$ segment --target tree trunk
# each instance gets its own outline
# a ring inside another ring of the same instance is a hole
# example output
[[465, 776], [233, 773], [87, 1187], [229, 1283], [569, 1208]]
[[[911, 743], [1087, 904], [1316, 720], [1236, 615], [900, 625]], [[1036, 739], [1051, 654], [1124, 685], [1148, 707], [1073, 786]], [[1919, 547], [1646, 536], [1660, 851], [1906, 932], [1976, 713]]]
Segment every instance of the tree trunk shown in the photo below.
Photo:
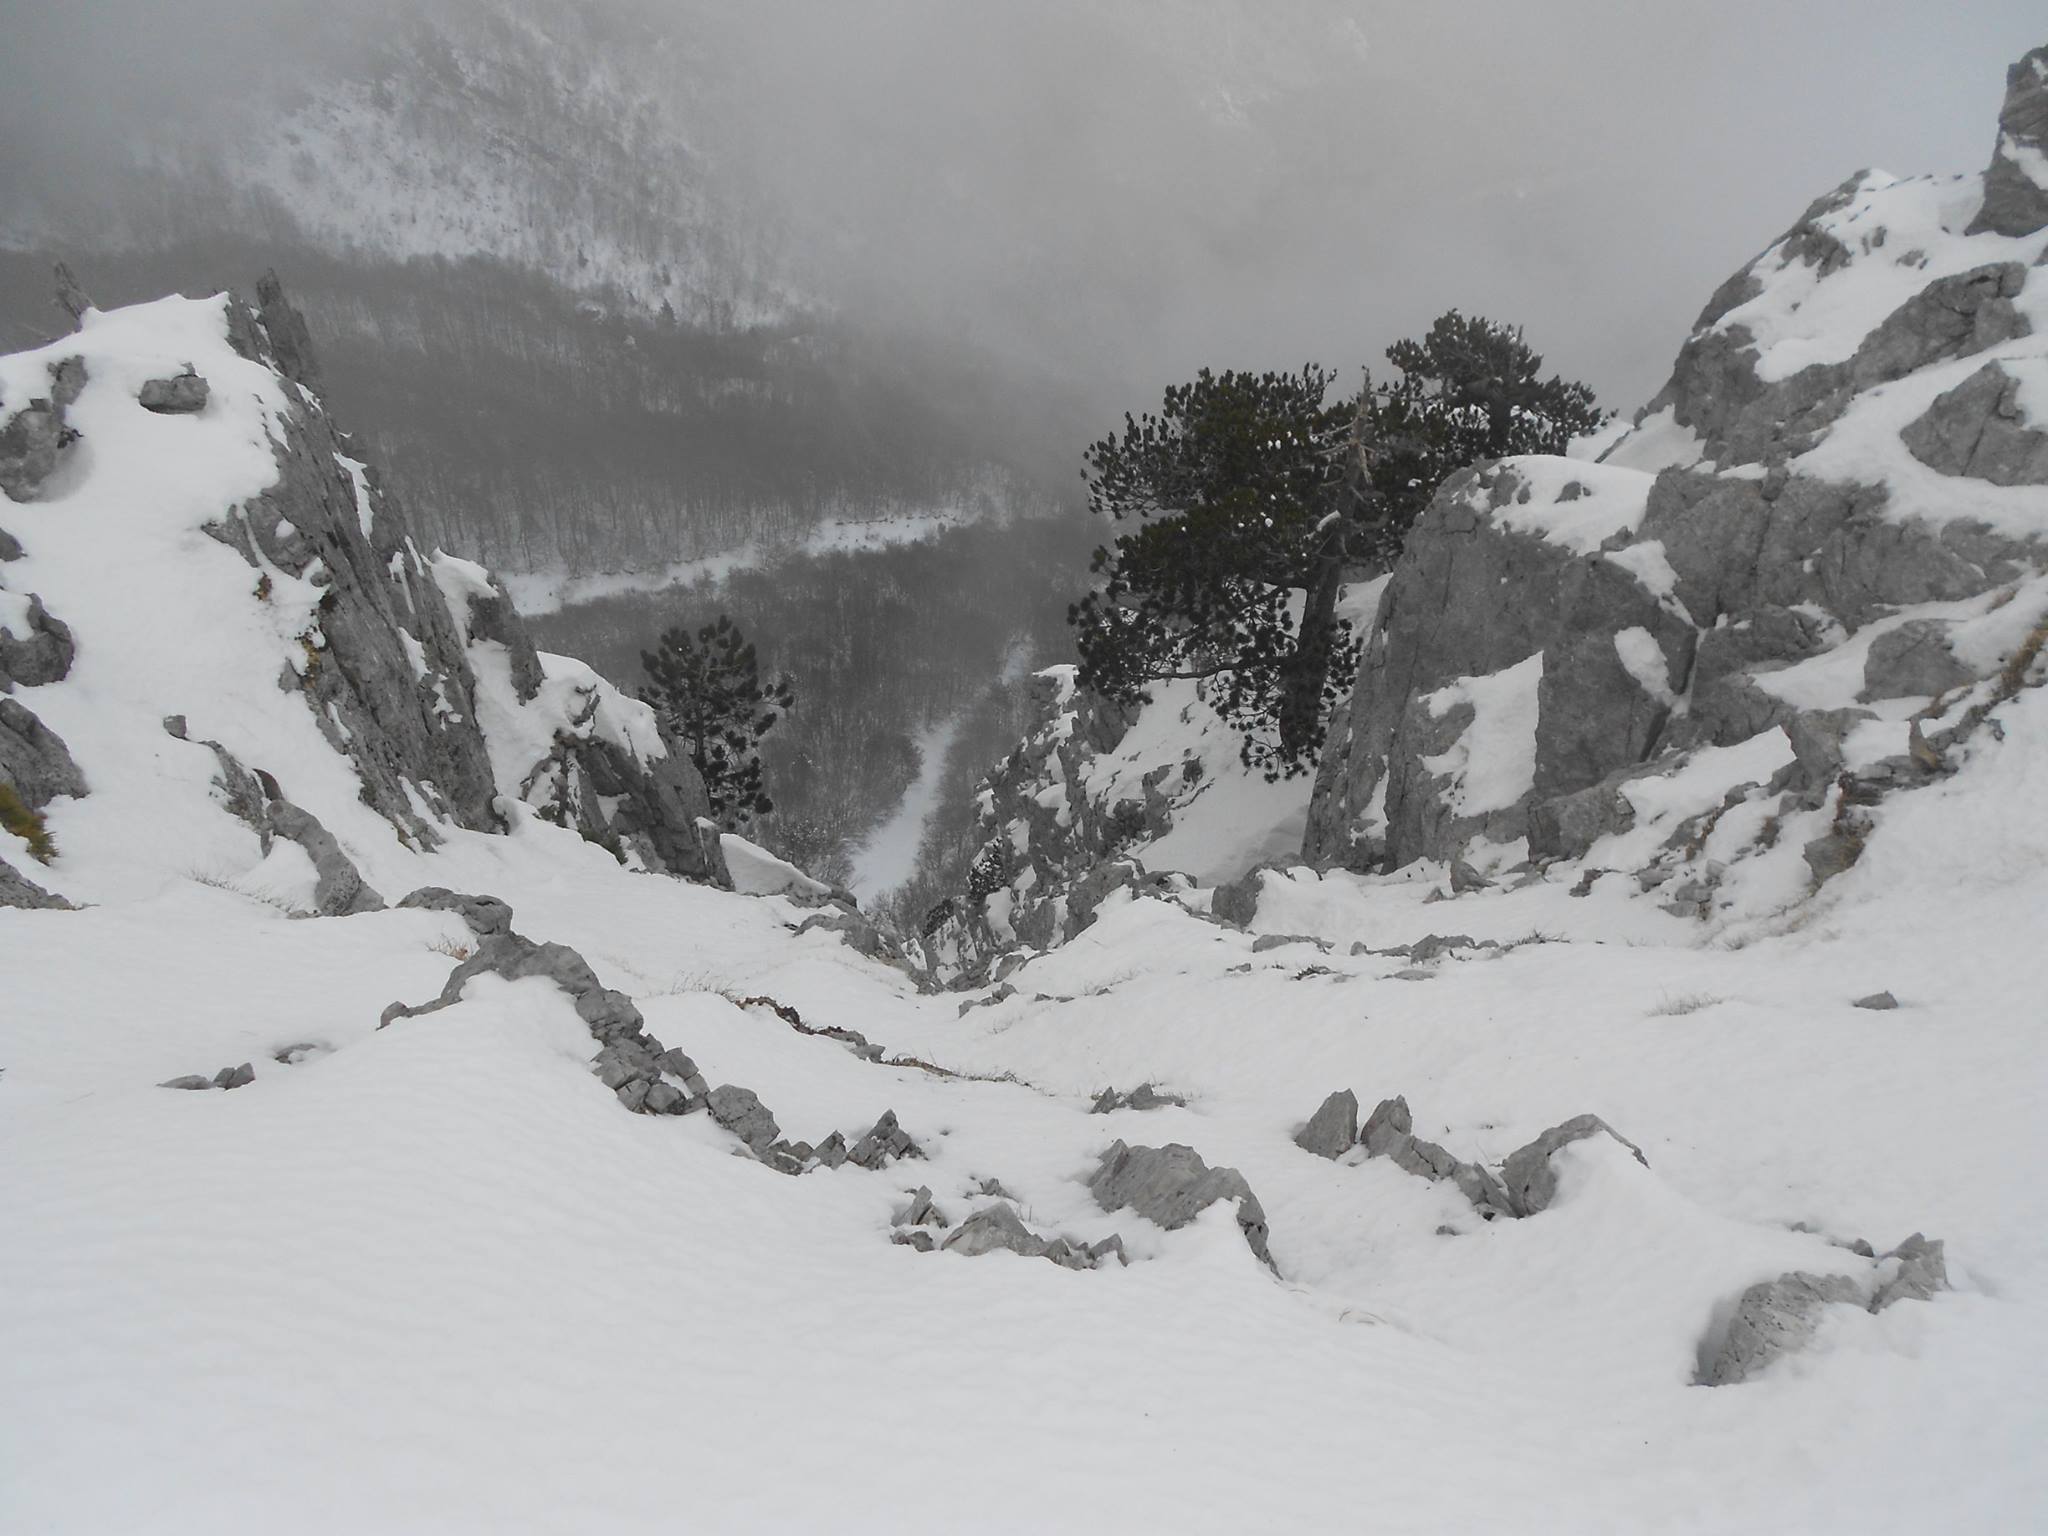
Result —
[[1336, 623], [1334, 609], [1342, 587], [1344, 570], [1341, 538], [1330, 538], [1305, 595], [1303, 614], [1294, 652], [1287, 663], [1278, 721], [1282, 754], [1290, 764], [1300, 762], [1316, 743], [1321, 724], [1322, 700], [1330, 669]]

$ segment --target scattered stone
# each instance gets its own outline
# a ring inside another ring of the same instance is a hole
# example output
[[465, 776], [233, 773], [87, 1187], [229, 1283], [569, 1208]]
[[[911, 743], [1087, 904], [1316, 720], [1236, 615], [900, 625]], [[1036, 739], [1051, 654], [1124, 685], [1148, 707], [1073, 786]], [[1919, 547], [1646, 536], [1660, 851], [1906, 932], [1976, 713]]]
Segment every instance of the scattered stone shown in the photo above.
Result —
[[922, 1153], [910, 1136], [899, 1125], [894, 1110], [886, 1111], [846, 1155], [846, 1161], [861, 1167], [871, 1169], [882, 1167], [892, 1159], [902, 1157], [922, 1157]]
[[1895, 996], [1889, 990], [1877, 992], [1855, 1000], [1852, 1005], [1856, 1008], [1877, 1011], [1888, 1011], [1897, 1009], [1900, 1005]]
[[1107, 1255], [1114, 1254], [1120, 1264], [1127, 1267], [1130, 1261], [1119, 1233], [1112, 1235], [1088, 1247], [1087, 1253], [1091, 1261], [1099, 1264]]
[[1644, 1168], [1649, 1166], [1643, 1151], [1596, 1115], [1582, 1114], [1545, 1131], [1534, 1141], [1509, 1155], [1503, 1167], [1503, 1177], [1514, 1214], [1525, 1217], [1546, 1209], [1554, 1198], [1558, 1182], [1551, 1161], [1553, 1154], [1567, 1144], [1603, 1133], [1627, 1148]]
[[0, 493], [17, 502], [33, 500], [58, 465], [61, 452], [76, 435], [66, 424], [62, 405], [46, 398], [35, 398], [20, 408], [0, 428]]
[[1392, 979], [1398, 979], [1406, 981], [1428, 981], [1436, 978], [1437, 972], [1428, 969], [1417, 967], [1407, 967], [1392, 973]]
[[980, 1256], [1000, 1249], [1031, 1257], [1045, 1256], [1047, 1241], [1028, 1230], [1009, 1203], [998, 1203], [986, 1207], [967, 1218], [956, 1231], [941, 1244], [942, 1250], [972, 1256]]
[[1331, 1093], [1294, 1139], [1297, 1145], [1314, 1155], [1335, 1160], [1358, 1142], [1358, 1103], [1355, 1093], [1348, 1089]]
[[1107, 1212], [1129, 1207], [1169, 1231], [1184, 1226], [1215, 1201], [1229, 1198], [1236, 1203], [1238, 1224], [1255, 1256], [1271, 1267], [1265, 1211], [1238, 1170], [1227, 1167], [1209, 1168], [1193, 1148], [1179, 1143], [1159, 1147], [1130, 1147], [1120, 1140], [1105, 1151], [1089, 1186], [1099, 1206]]
[[212, 1080], [214, 1085], [222, 1089], [235, 1089], [253, 1082], [255, 1075], [252, 1063], [244, 1062], [238, 1066], [221, 1069]]
[[835, 1130], [818, 1144], [813, 1153], [813, 1158], [818, 1165], [828, 1168], [837, 1168], [847, 1161], [848, 1154], [844, 1136]]
[[1284, 947], [1299, 944], [1311, 944], [1327, 952], [1331, 947], [1328, 943], [1311, 935], [1291, 934], [1265, 934], [1256, 938], [1252, 945], [1252, 953], [1256, 955]]
[[1009, 1192], [997, 1179], [989, 1178], [981, 1181], [978, 1186], [978, 1193], [985, 1196], [1007, 1199], [1014, 1201], [1016, 1197]]
[[920, 1253], [928, 1253], [934, 1251], [936, 1245], [931, 1233], [920, 1228], [898, 1229], [892, 1233], [891, 1240], [895, 1244], [909, 1246]]
[[166, 733], [176, 740], [186, 740], [188, 736], [188, 728], [186, 717], [182, 715], [170, 715], [164, 717], [161, 723]]
[[210, 393], [207, 381], [188, 366], [185, 372], [175, 376], [149, 380], [142, 385], [137, 399], [144, 409], [160, 414], [195, 414], [204, 409]]
[[1902, 1299], [1929, 1300], [1938, 1291], [1948, 1288], [1944, 1242], [1930, 1239], [1917, 1231], [1884, 1257], [1879, 1287], [1869, 1307], [1875, 1313]]
[[1460, 895], [1493, 888], [1494, 882], [1480, 873], [1463, 858], [1459, 857], [1452, 860], [1450, 872], [1450, 885], [1453, 893]]
[[1148, 1081], [1126, 1094], [1111, 1088], [1104, 1089], [1093, 1102], [1090, 1113], [1102, 1114], [1124, 1109], [1147, 1111], [1168, 1107], [1185, 1107], [1187, 1101], [1182, 1097], [1157, 1091]]
[[928, 1186], [920, 1186], [912, 1195], [910, 1202], [896, 1211], [892, 1217], [892, 1226], [935, 1226], [943, 1229], [952, 1225], [935, 1205], [932, 1192]]
[[158, 1086], [166, 1088], [184, 1090], [207, 1090], [216, 1086], [214, 1079], [203, 1075], [195, 1074], [188, 1074], [161, 1082]]
[[279, 1047], [272, 1054], [272, 1059], [280, 1064], [296, 1065], [314, 1056], [328, 1053], [331, 1047], [321, 1042], [299, 1042]]
[[1216, 886], [1212, 896], [1210, 911], [1218, 920], [1247, 929], [1255, 917], [1262, 886], [1263, 868], [1256, 868], [1237, 880]]
[[13, 686], [36, 687], [59, 681], [68, 674], [75, 655], [75, 644], [68, 626], [47, 612], [39, 595], [32, 593], [27, 595], [26, 638], [17, 638], [4, 627], [0, 627], [0, 692], [9, 691]]

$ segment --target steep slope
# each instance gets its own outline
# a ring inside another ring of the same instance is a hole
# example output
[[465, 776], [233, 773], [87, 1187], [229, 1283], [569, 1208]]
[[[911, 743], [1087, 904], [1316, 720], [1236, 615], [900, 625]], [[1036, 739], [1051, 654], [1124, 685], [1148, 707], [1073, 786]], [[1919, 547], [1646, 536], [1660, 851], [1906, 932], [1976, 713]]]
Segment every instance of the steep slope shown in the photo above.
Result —
[[2048, 362], [2048, 203], [2025, 193], [2043, 144], [2039, 109], [2048, 50], [2016, 64], [1989, 176], [1905, 180], [1864, 172], [1827, 196], [1714, 297], [1681, 351], [1672, 381], [1598, 463], [1512, 459], [1447, 482], [1416, 529], [1388, 587], [1318, 785], [1305, 850], [1311, 860], [1363, 868], [1466, 859], [1482, 871], [1563, 860], [1627, 873], [1700, 914], [1788, 906], [1857, 858], [1878, 798], [1941, 777], [1996, 702], [2036, 679], [2048, 598], [2048, 406], [2032, 383]]
[[[1579, 901], [1555, 881], [1432, 904], [1430, 882], [1304, 871], [1268, 878], [1248, 932], [1175, 902], [1110, 893], [1089, 930], [980, 997], [926, 996], [796, 877], [735, 847], [737, 893], [638, 871], [595, 841], [623, 815], [597, 765], [662, 772], [644, 717], [563, 660], [529, 653], [500, 591], [475, 567], [425, 559], [289, 369], [298, 337], [279, 294], [252, 315], [225, 296], [86, 315], [75, 336], [0, 363], [6, 721], [72, 780], [38, 790], [49, 865], [10, 829], [0, 854], [81, 908], [0, 909], [1, 1524], [39, 1530], [674, 1529], [1111, 1527], [1215, 1530], [1372, 1517], [1399, 1528], [1665, 1531], [2015, 1529], [2043, 1502], [2045, 1228], [2038, 914], [2048, 897], [2036, 782], [2048, 745], [2041, 689], [1994, 703], [1948, 777], [1896, 802], [1798, 930], [1733, 946], [1604, 884]], [[603, 822], [554, 826], [535, 813], [586, 775]], [[682, 1455], [681, 1472], [622, 1473], [621, 1430]]]

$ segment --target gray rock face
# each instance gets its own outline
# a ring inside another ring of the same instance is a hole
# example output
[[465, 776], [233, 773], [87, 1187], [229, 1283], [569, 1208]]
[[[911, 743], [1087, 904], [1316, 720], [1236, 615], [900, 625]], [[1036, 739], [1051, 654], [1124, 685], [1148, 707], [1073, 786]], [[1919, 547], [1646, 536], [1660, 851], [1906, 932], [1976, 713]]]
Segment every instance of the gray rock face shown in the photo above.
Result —
[[315, 816], [288, 801], [273, 798], [264, 809], [270, 831], [299, 844], [312, 859], [316, 874], [315, 909], [322, 916], [337, 916], [384, 910], [385, 903], [379, 894], [370, 887], [334, 837]]
[[779, 1137], [780, 1129], [773, 1116], [751, 1090], [723, 1083], [710, 1091], [707, 1106], [713, 1118], [737, 1136], [752, 1149], [759, 1152], [771, 1146]]
[[39, 811], [57, 796], [83, 797], [88, 791], [87, 782], [63, 740], [18, 700], [0, 695], [0, 782], [10, 786], [31, 811]]
[[1526, 1218], [1547, 1208], [1556, 1195], [1557, 1179], [1550, 1159], [1562, 1146], [1596, 1135], [1607, 1135], [1629, 1150], [1644, 1167], [1650, 1166], [1640, 1148], [1621, 1135], [1597, 1115], [1582, 1114], [1549, 1129], [1531, 1143], [1510, 1154], [1503, 1167], [1503, 1180], [1515, 1214]]
[[69, 910], [71, 904], [14, 869], [5, 859], [0, 859], [0, 908]]
[[29, 593], [27, 622], [31, 635], [21, 640], [0, 628], [0, 692], [10, 691], [13, 686], [36, 687], [61, 680], [69, 671], [76, 650], [69, 628], [46, 611], [39, 596]]
[[1487, 1221], [1516, 1214], [1501, 1179], [1481, 1164], [1459, 1160], [1440, 1145], [1414, 1136], [1411, 1113], [1403, 1095], [1382, 1101], [1367, 1120], [1358, 1138], [1370, 1157], [1386, 1157], [1406, 1172], [1434, 1181], [1452, 1181], [1478, 1213]]
[[1863, 1304], [1866, 1292], [1855, 1281], [1840, 1275], [1822, 1276], [1797, 1271], [1751, 1287], [1740, 1299], [1721, 1343], [1704, 1362], [1698, 1379], [1709, 1387], [1736, 1384], [1752, 1378], [1780, 1356], [1804, 1348], [1814, 1337], [1827, 1307], [1832, 1304]]
[[513, 913], [509, 905], [497, 897], [457, 893], [442, 887], [423, 887], [412, 892], [396, 904], [402, 909], [424, 909], [454, 912], [461, 917], [478, 938], [490, 938], [510, 933]]
[[1880, 1311], [1900, 1300], [1929, 1300], [1939, 1291], [1948, 1288], [1944, 1242], [1931, 1240], [1916, 1232], [1885, 1257], [1879, 1288], [1871, 1302], [1871, 1311]]
[[2009, 68], [2005, 100], [2000, 114], [1998, 142], [1986, 177], [1984, 205], [1970, 227], [1971, 232], [1988, 231], [2007, 236], [2025, 236], [2048, 226], [2048, 189], [2035, 179], [2023, 161], [2041, 164], [2041, 156], [2048, 151], [2048, 47], [2034, 49]]
[[1111, 1212], [1127, 1207], [1170, 1231], [1185, 1225], [1219, 1198], [1236, 1202], [1238, 1224], [1254, 1254], [1270, 1267], [1265, 1212], [1241, 1174], [1235, 1168], [1209, 1168], [1194, 1149], [1179, 1143], [1160, 1147], [1131, 1147], [1118, 1140], [1104, 1153], [1089, 1186], [1100, 1208]]
[[[2022, 293], [2043, 276], [1986, 235], [1981, 262], [1956, 272], [1958, 235], [1944, 235], [1943, 267], [1867, 332], [1829, 335], [1824, 353], [1843, 359], [1784, 372], [1781, 352], [1771, 367], [1736, 309], [1768, 291], [1789, 304], [1801, 283], [1836, 284], [1851, 314], [1876, 279], [1916, 267], [1891, 221], [1925, 212], [1918, 185], [1858, 175], [1816, 202], [1784, 237], [1718, 291], [1680, 352], [1670, 383], [1645, 409], [1697, 434], [1697, 450], [1655, 433], [1622, 442], [1598, 472], [1557, 461], [1506, 461], [1450, 478], [1414, 527], [1362, 648], [1353, 693], [1334, 719], [1311, 806], [1303, 853], [1313, 864], [1384, 870], [1425, 858], [1454, 865], [1471, 839], [1527, 840], [1535, 861], [1583, 857], [1599, 839], [1633, 826], [1630, 786], [1780, 727], [1810, 749], [1829, 733], [1804, 717], [1839, 715], [1853, 697], [1797, 708], [1768, 686], [1770, 675], [1845, 644], [1862, 628], [1914, 605], [1962, 602], [2006, 587], [2043, 563], [2045, 543], [1960, 519], [1936, 525], [1899, 517], [1886, 485], [1823, 480], [1801, 459], [1874, 391], [1903, 392], [1919, 416], [1900, 433], [1904, 448], [1940, 473], [2003, 486], [2048, 485], [2048, 423], [2028, 420], [2015, 371], [2037, 361]], [[1538, 665], [1531, 787], [1511, 804], [1467, 804], [1457, 791], [1458, 745], [1474, 724], [1473, 690], [1443, 691], [1524, 664]], [[2035, 202], [2048, 194], [2018, 180], [2041, 135], [2048, 51], [2036, 50], [2014, 70], [1984, 228], [2046, 228]], [[1925, 620], [1882, 637], [1871, 647], [1863, 699], [1927, 696], [1978, 681], [1992, 662], [1957, 656]], [[1781, 797], [1771, 821], [1820, 807], [1842, 770], [1801, 749], [1800, 774], [1747, 797]], [[1564, 533], [1586, 482], [1615, 510], [1604, 538]], [[1995, 348], [2006, 353], [1942, 394], [1927, 372]], [[1693, 834], [1680, 827], [1644, 858], [1666, 874], [1692, 857]], [[1853, 840], [1832, 842], [1812, 868], [1817, 879], [1848, 864]]]
[[1043, 1257], [1046, 1250], [1046, 1240], [1031, 1232], [1008, 1203], [997, 1203], [974, 1213], [941, 1245], [943, 1251], [954, 1252], [973, 1257], [1000, 1250], [1016, 1253], [1028, 1257]]
[[1331, 1093], [1295, 1137], [1296, 1144], [1312, 1154], [1334, 1160], [1358, 1142], [1358, 1103], [1355, 1093], [1348, 1089]]
[[[680, 1050], [670, 1050], [644, 1030], [644, 1018], [628, 996], [605, 987], [577, 951], [561, 944], [533, 942], [506, 927], [496, 928], [496, 910], [505, 904], [488, 897], [465, 897], [428, 887], [435, 895], [419, 904], [476, 913], [485, 927], [471, 923], [480, 940], [476, 952], [453, 968], [437, 999], [415, 1007], [397, 1001], [385, 1009], [378, 1028], [455, 1005], [471, 978], [487, 972], [511, 980], [543, 975], [569, 995], [578, 1015], [600, 1047], [591, 1069], [628, 1110], [638, 1113], [681, 1114], [705, 1105], [711, 1096], [693, 1061]], [[744, 1116], [749, 1106], [738, 1096], [760, 1103], [748, 1091], [728, 1087], [723, 1101], [736, 1120]], [[747, 1144], [763, 1159], [776, 1134], [772, 1117], [766, 1117], [766, 1137]]]
[[[1751, 1379], [1776, 1359], [1810, 1344], [1829, 1306], [1852, 1305], [1876, 1313], [1902, 1300], [1928, 1300], [1948, 1286], [1943, 1243], [1916, 1232], [1880, 1261], [1876, 1283], [1845, 1276], [1793, 1272], [1748, 1288], [1738, 1301], [1723, 1334], [1710, 1333], [1703, 1345], [1699, 1381], [1706, 1385], [1732, 1385]], [[1868, 1255], [1870, 1245], [1858, 1243], [1854, 1248]]]
[[1944, 475], [1977, 479], [2003, 486], [2048, 484], [2048, 432], [2031, 425], [2020, 404], [2021, 382], [1994, 361], [1936, 399], [1926, 413], [1907, 426], [1900, 436], [1917, 459]]
[[884, 1113], [864, 1136], [860, 1138], [846, 1155], [845, 1161], [859, 1167], [871, 1169], [880, 1168], [893, 1159], [904, 1157], [921, 1157], [922, 1153], [912, 1138], [901, 1127], [893, 1110]]
[[929, 1186], [920, 1186], [912, 1195], [909, 1203], [897, 1210], [892, 1216], [892, 1226], [934, 1226], [945, 1229], [950, 1223], [936, 1205]]
[[68, 358], [50, 367], [51, 394], [24, 402], [0, 400], [0, 415], [12, 411], [0, 428], [0, 492], [19, 503], [33, 500], [58, 466], [64, 450], [77, 435], [65, 420], [65, 408], [76, 398], [87, 377], [82, 359]]
[[209, 397], [210, 387], [207, 381], [189, 369], [176, 376], [148, 380], [140, 388], [137, 399], [143, 408], [159, 414], [195, 414], [203, 410]]

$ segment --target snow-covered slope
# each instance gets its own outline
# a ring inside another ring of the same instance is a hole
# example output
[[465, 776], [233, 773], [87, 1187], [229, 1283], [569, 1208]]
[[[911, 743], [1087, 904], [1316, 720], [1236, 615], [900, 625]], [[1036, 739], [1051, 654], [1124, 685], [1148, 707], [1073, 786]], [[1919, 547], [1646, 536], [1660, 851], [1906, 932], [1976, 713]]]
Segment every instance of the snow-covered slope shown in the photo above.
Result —
[[[625, 702], [525, 647], [500, 589], [462, 565], [399, 562], [383, 607], [344, 576], [399, 525], [343, 461], [307, 490], [316, 406], [277, 366], [285, 313], [216, 299], [95, 316], [58, 348], [0, 362], [1, 779], [55, 841], [12, 808], [0, 855], [83, 905], [0, 908], [0, 1525], [31, 1531], [1215, 1530], [1342, 1527], [1539, 1533], [2024, 1531], [2048, 1504], [2048, 1205], [2041, 915], [2048, 910], [2048, 698], [2030, 661], [2007, 665], [1930, 775], [1856, 826], [1857, 858], [1775, 917], [1744, 903], [1709, 925], [1614, 879], [1452, 882], [1425, 859], [1393, 873], [1264, 871], [1244, 923], [1217, 922], [1210, 890], [1110, 881], [1088, 928], [976, 996], [930, 995], [788, 894], [749, 896], [643, 873], [505, 789], [526, 706], [562, 710], [549, 739], [581, 767], [654, 751]], [[1502, 745], [1524, 736], [1526, 677], [1489, 671], [1424, 710]], [[423, 770], [425, 747], [379, 756], [442, 703], [476, 758], [488, 821]], [[1635, 809], [1645, 827], [1707, 783], [1765, 773], [1764, 742], [1696, 746]], [[1432, 750], [1478, 819], [1517, 785], [1497, 754]], [[1613, 481], [1581, 466], [1586, 492], [1552, 502], [1576, 542]], [[336, 857], [402, 906], [332, 901]], [[2023, 599], [1989, 593], [1956, 622], [1993, 624]], [[1647, 689], [1649, 650], [1600, 639]], [[1114, 788], [1123, 736], [1081, 766]], [[1488, 511], [1545, 521], [1535, 496]], [[748, 883], [797, 885], [757, 860]], [[287, 492], [306, 526], [272, 521]]]

